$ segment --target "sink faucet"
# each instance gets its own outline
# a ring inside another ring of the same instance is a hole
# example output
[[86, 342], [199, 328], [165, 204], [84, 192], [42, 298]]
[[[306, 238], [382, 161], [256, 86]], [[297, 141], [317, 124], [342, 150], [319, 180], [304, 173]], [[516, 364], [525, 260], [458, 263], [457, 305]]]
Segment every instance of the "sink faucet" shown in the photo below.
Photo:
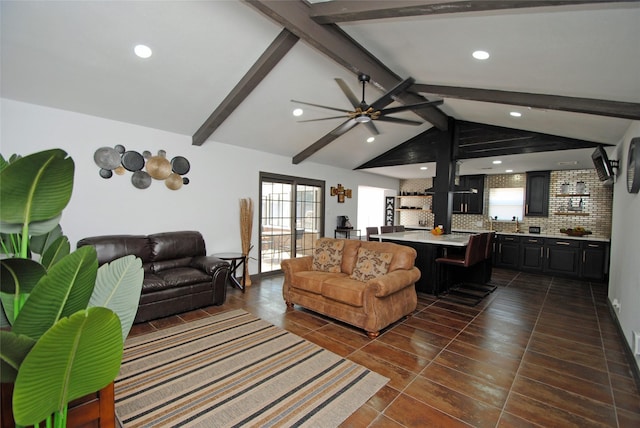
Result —
[[520, 233], [519, 222], [518, 218], [516, 218], [515, 223], [515, 233]]

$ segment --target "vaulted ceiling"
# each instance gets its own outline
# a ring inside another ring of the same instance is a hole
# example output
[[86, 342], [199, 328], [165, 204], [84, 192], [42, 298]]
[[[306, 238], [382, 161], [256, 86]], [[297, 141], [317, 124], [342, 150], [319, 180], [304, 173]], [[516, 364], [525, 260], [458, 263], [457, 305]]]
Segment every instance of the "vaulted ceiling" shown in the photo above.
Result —
[[[1, 97], [89, 114], [192, 136], [194, 144], [211, 151], [209, 140], [289, 156], [294, 163], [314, 162], [348, 168], [365, 167], [367, 171], [404, 178], [434, 174], [417, 170], [419, 166], [431, 164], [427, 141], [448, 127], [453, 117], [464, 131], [472, 134], [473, 150], [461, 143], [462, 173], [489, 172], [486, 165], [499, 156], [514, 171], [592, 167], [588, 158], [594, 144], [617, 144], [632, 120], [640, 120], [640, 4], [636, 1], [607, 2], [597, 1], [345, 1], [316, 2], [247, 0], [206, 2], [2, 1]], [[358, 75], [362, 73], [372, 76], [366, 88], [366, 103], [394, 107], [430, 100], [442, 100], [443, 104], [397, 113], [391, 116], [423, 123], [419, 127], [373, 120], [379, 133], [372, 144], [364, 141], [372, 135], [369, 127], [340, 118], [300, 123], [296, 121], [341, 116], [343, 112], [290, 101], [294, 100], [351, 111], [355, 106], [334, 79], [340, 78], [359, 101], [362, 95]], [[144, 61], [131, 54], [136, 43], [148, 44], [155, 54]], [[470, 56], [478, 48], [489, 52], [490, 58], [482, 62]], [[411, 76], [415, 80], [389, 97], [383, 97]], [[296, 119], [291, 113], [296, 106], [304, 108], [304, 115]], [[517, 118], [508, 115], [512, 110], [523, 114]], [[392, 166], [394, 162], [411, 163], [404, 166]], [[567, 150], [549, 152], [549, 147]]]

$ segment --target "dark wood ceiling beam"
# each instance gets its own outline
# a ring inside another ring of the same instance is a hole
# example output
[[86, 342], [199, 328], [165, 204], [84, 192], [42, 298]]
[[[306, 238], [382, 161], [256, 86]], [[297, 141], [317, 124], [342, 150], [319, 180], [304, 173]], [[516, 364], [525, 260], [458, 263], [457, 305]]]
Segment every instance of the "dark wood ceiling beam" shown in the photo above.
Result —
[[[356, 75], [364, 73], [371, 77], [370, 83], [378, 87], [382, 92], [386, 92], [398, 84], [402, 79], [385, 65], [334, 24], [320, 25], [309, 17], [310, 5], [302, 1], [254, 0], [243, 0], [248, 4], [272, 19], [307, 43]], [[431, 107], [418, 110], [415, 113], [441, 130], [446, 130], [448, 125], [448, 117], [438, 108]], [[411, 104], [427, 101], [416, 93], [401, 93], [395, 99], [404, 104]]]
[[[555, 6], [569, 6], [585, 4], [610, 3], [612, 1], [598, 0], [505, 0], [500, 1], [492, 0], [477, 0], [455, 1], [434, 0], [430, 1], [398, 1], [390, 0], [382, 1], [337, 0], [329, 2], [316, 3], [310, 6], [310, 16], [316, 23], [325, 24], [402, 17], [442, 14], [491, 11], [510, 9]], [[620, 2], [635, 2], [639, 0], [623, 0]]]
[[423, 84], [413, 84], [411, 90], [422, 93], [433, 94], [444, 97], [513, 105], [542, 109], [566, 111], [636, 120], [640, 119], [640, 103], [635, 103], [605, 100], [540, 94], [484, 89], [446, 86]]
[[299, 39], [292, 33], [284, 28], [250, 69], [192, 137], [192, 144], [201, 146], [213, 133], [231, 114], [258, 85], [289, 51]]

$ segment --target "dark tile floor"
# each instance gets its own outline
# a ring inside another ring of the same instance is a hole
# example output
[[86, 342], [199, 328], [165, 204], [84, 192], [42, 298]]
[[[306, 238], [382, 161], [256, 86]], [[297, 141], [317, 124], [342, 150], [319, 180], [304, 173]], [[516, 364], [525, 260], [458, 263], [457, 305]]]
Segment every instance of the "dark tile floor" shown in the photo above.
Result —
[[287, 311], [281, 295], [282, 275], [254, 281], [245, 294], [229, 287], [226, 304], [134, 326], [131, 334], [138, 334], [232, 309], [240, 308], [388, 377], [390, 382], [346, 421], [343, 427], [530, 427], [640, 427], [640, 394], [624, 354], [623, 344], [606, 305], [606, 287], [602, 285], [496, 269], [492, 280], [500, 287], [475, 308], [421, 294], [414, 316], [388, 327], [376, 340], [370, 340], [359, 330], [297, 307]]

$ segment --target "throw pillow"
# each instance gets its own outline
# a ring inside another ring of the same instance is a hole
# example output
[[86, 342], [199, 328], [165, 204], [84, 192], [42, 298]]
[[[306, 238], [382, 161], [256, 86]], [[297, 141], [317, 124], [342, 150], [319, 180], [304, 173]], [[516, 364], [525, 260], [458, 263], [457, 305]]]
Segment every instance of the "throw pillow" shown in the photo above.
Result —
[[360, 281], [365, 282], [383, 275], [387, 273], [390, 264], [393, 257], [393, 253], [380, 253], [369, 249], [359, 248], [357, 259], [351, 278]]
[[313, 260], [312, 269], [316, 271], [321, 271], [335, 273], [341, 272], [342, 256], [344, 245], [344, 241], [340, 240], [321, 239], [317, 241], [313, 254]]

